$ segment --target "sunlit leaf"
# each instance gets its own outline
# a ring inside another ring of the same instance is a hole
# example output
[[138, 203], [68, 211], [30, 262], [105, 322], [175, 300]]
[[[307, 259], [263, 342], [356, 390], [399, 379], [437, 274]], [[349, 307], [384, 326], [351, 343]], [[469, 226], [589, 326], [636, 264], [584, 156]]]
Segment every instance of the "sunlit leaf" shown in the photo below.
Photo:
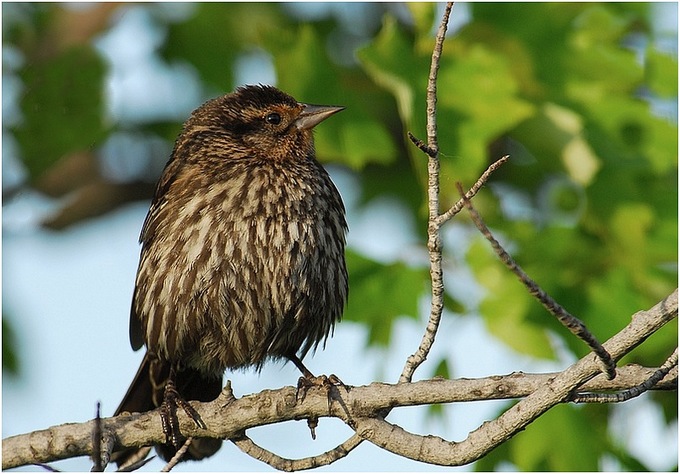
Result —
[[650, 47], [645, 53], [646, 64], [645, 64], [647, 80], [652, 91], [662, 97], [676, 98], [678, 94], [678, 63], [677, 58]]
[[[359, 49], [356, 54], [368, 75], [378, 84], [393, 94], [399, 108], [399, 114], [406, 127], [415, 134], [422, 136], [424, 129], [424, 121], [425, 99], [424, 88], [427, 82], [427, 72], [429, 68], [429, 57], [416, 53], [413, 37], [408, 35], [394, 18], [387, 16], [380, 31], [371, 43]], [[418, 105], [421, 109], [416, 112]]]
[[268, 29], [273, 29], [273, 25], [280, 27], [285, 25], [287, 17], [281, 13], [276, 4], [260, 3], [223, 3], [193, 3], [191, 12], [186, 20], [169, 24], [167, 40], [163, 43], [162, 51], [166, 58], [173, 60], [181, 59], [190, 63], [198, 70], [203, 80], [222, 93], [229, 91], [238, 84], [234, 84], [234, 64], [237, 58], [254, 45], [260, 34]]

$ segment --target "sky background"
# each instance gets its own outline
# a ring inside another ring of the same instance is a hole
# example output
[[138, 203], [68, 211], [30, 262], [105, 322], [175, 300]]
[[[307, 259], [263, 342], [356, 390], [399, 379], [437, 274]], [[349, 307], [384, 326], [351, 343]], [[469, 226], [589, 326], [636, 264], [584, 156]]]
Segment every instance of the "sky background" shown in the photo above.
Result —
[[[56, 232], [39, 227], [38, 223], [60, 203], [27, 191], [3, 207], [2, 272], [3, 310], [16, 330], [22, 374], [17, 380], [3, 375], [2, 404], [2, 438], [68, 422], [87, 421], [93, 417], [97, 400], [102, 402], [102, 415], [111, 416], [124, 394], [142, 358], [142, 351], [133, 352], [128, 343], [129, 309], [140, 249], [137, 240], [149, 202], [132, 203], [110, 214]], [[164, 64], [154, 52], [162, 36], [142, 8], [131, 7], [97, 44], [113, 65], [107, 96], [112, 118], [161, 113], [184, 117], [203, 100], [197, 76], [188, 66]], [[407, 357], [418, 347], [426, 321], [428, 301], [423, 298], [420, 322], [404, 318], [395, 325], [389, 351], [366, 350], [367, 330], [351, 322], [340, 323], [325, 350], [309, 356], [304, 361], [313, 373], [337, 374], [348, 385], [362, 385], [375, 381], [396, 382]], [[488, 336], [479, 317], [446, 315], [430, 360], [449, 357], [453, 377], [480, 377], [517, 371], [536, 372], [561, 370], [574, 360], [566, 358], [555, 362], [540, 362], [518, 355]], [[357, 210], [358, 185], [351, 172], [332, 166], [328, 168], [348, 207], [349, 247], [387, 261], [403, 258], [417, 242], [408, 213], [394, 201], [378, 200]], [[667, 470], [677, 462], [677, 425], [664, 432], [660, 414], [642, 397], [619, 406], [611, 430], [653, 469]], [[292, 422], [248, 431], [255, 441], [285, 457], [309, 456], [330, 449], [351, 435], [351, 430], [338, 420], [320, 419], [316, 441], [311, 442], [306, 422]], [[424, 408], [394, 409], [389, 420], [415, 432], [436, 434], [450, 440], [461, 440], [484, 420], [493, 418], [503, 402], [482, 402], [447, 406], [445, 419], [428, 419]], [[365, 443], [344, 459], [320, 470], [347, 471], [407, 471], [452, 470], [405, 460]], [[297, 383], [298, 373], [293, 364], [268, 364], [259, 375], [253, 371], [227, 373], [237, 396]], [[240, 452], [234, 445], [226, 442], [218, 455], [200, 463], [183, 463], [174, 470], [271, 471], [269, 467]], [[275, 75], [266, 57], [256, 54], [244, 58], [236, 78], [239, 83], [276, 83]], [[463, 268], [446, 276], [463, 298], [479, 298], [481, 294]], [[3, 141], [3, 187], [21, 179], [21, 170], [13, 159], [12, 142]], [[134, 169], [135, 153], [119, 153], [126, 143], [109, 143], [104, 161], [126, 159]], [[3, 121], [12, 121], [13, 86], [3, 78]], [[454, 223], [445, 231], [448, 242], [461, 242], [459, 252], [465, 250], [465, 230]], [[90, 470], [89, 460], [81, 458], [53, 464], [61, 470]], [[668, 4], [660, 18], [677, 18], [677, 4]], [[465, 21], [465, 4], [456, 5], [455, 22]], [[415, 375], [425, 377], [435, 369], [428, 361]], [[145, 470], [159, 470], [160, 461], [153, 461]], [[314, 15], [314, 5], [305, 12]]]

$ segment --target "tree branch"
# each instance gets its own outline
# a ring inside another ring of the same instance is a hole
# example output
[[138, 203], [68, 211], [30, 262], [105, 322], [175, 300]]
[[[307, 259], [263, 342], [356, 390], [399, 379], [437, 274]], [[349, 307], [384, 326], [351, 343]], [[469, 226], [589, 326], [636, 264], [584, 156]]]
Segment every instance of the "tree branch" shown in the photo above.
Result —
[[653, 373], [646, 381], [623, 391], [615, 393], [576, 393], [568, 400], [577, 403], [617, 403], [625, 401], [638, 396], [654, 387], [659, 381], [664, 379], [673, 369], [676, 369], [676, 385], [677, 382], [678, 350], [677, 347], [673, 353], [660, 368]]
[[608, 378], [613, 379], [616, 374], [616, 363], [598, 340], [586, 327], [584, 323], [570, 313], [541, 288], [515, 261], [510, 255], [494, 237], [464, 192], [461, 184], [457, 183], [458, 190], [473, 221], [480, 232], [489, 242], [501, 261], [511, 272], [515, 274], [531, 295], [541, 303], [548, 312], [557, 318], [560, 323], [589, 346], [591, 350], [600, 359], [603, 372], [607, 374]]
[[471, 200], [486, 183], [492, 174], [510, 159], [510, 155], [505, 155], [490, 165], [470, 189], [465, 193], [464, 198], [459, 199], [449, 210], [439, 216], [436, 223], [440, 226], [449, 220], [461, 211], [465, 207], [465, 202]]
[[289, 472], [310, 469], [330, 464], [344, 457], [364, 440], [356, 434], [333, 449], [319, 455], [300, 459], [289, 459], [281, 457], [270, 451], [258, 445], [248, 437], [238, 438], [232, 438], [231, 441], [245, 453], [267, 464], [276, 469]]
[[[363, 418], [356, 421], [356, 430], [359, 435], [375, 444], [400, 456], [432, 464], [454, 466], [467, 464], [480, 458], [496, 447], [509, 439], [553, 406], [566, 400], [571, 396], [572, 391], [600, 373], [599, 361], [595, 355], [591, 353], [569, 368], [546, 381], [543, 385], [494, 420], [484, 423], [461, 442], [451, 442], [435, 436], [422, 436], [413, 434], [383, 420], [371, 418]], [[677, 316], [677, 291], [648, 311], [635, 313], [631, 323], [606, 343], [605, 347], [614, 358], [618, 359], [630, 351], [670, 320]]]
[[[515, 374], [478, 379], [432, 380], [391, 385], [378, 383], [337, 392], [341, 402], [334, 398], [329, 410], [327, 390], [312, 388], [302, 402], [296, 401], [296, 389], [292, 387], [264, 391], [234, 400], [224, 391], [215, 401], [207, 403], [191, 402], [204, 420], [210, 420], [208, 429], [198, 429], [190, 419], [180, 413], [181, 433], [192, 437], [238, 438], [249, 428], [292, 420], [300, 420], [312, 417], [336, 417], [355, 427], [361, 437], [399, 454], [411, 457], [417, 455], [402, 446], [401, 431], [375, 418], [384, 409], [401, 406], [526, 397], [495, 420], [484, 424], [462, 442], [453, 444], [435, 437], [419, 437], [418, 445], [427, 453], [436, 445], [438, 451], [444, 449], [456, 463], [469, 462], [486, 453], [524, 427], [549, 408], [567, 399], [575, 388], [583, 392], [622, 390], [642, 384], [656, 373], [656, 369], [648, 369], [637, 366], [620, 367], [616, 380], [610, 381], [600, 375], [596, 357], [590, 354], [564, 371], [554, 374]], [[84, 423], [70, 423], [27, 434], [6, 438], [2, 444], [3, 469], [91, 454], [94, 420]], [[631, 323], [606, 343], [605, 347], [615, 359], [619, 359], [672, 319], [678, 316], [677, 291], [649, 310], [635, 313]], [[115, 439], [115, 450], [161, 443], [165, 440], [157, 411], [138, 414], [125, 414], [101, 420], [103, 436]], [[676, 367], [654, 388], [669, 390], [676, 389], [678, 372]], [[440, 462], [441, 458], [419, 453], [417, 459], [427, 462]]]
[[[444, 306], [444, 289], [442, 263], [442, 243], [437, 220], [439, 216], [439, 173], [440, 167], [438, 153], [436, 117], [436, 82], [440, 59], [450, 14], [454, 3], [448, 2], [436, 36], [432, 57], [427, 89], [427, 134], [428, 178], [428, 240], [427, 244], [430, 262], [431, 290], [432, 295], [430, 316], [425, 333], [416, 352], [408, 357], [399, 380], [401, 382], [410, 382], [414, 372], [426, 359], [434, 342]], [[408, 135], [414, 140], [413, 134]]]

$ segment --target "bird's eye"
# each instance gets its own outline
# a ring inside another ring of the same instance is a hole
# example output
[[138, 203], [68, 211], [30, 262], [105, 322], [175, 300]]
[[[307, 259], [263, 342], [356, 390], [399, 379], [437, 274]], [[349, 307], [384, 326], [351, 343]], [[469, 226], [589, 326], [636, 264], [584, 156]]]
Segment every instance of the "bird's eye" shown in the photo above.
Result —
[[277, 125], [281, 122], [281, 118], [280, 114], [276, 113], [269, 113], [265, 118], [266, 122], [273, 125]]

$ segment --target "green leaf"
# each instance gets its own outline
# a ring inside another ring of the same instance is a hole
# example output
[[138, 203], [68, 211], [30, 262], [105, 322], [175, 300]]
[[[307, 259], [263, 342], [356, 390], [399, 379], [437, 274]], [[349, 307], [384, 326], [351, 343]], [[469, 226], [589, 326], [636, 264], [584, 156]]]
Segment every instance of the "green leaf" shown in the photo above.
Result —
[[629, 92], [641, 82], [643, 75], [642, 68], [637, 60], [633, 51], [621, 47], [620, 42], [627, 30], [628, 22], [625, 18], [617, 15], [605, 6], [596, 5], [584, 10], [575, 20], [575, 29], [569, 36], [569, 46], [572, 52], [567, 56], [566, 69], [570, 76], [578, 77], [582, 80], [605, 85], [608, 91], [616, 91]]
[[360, 322], [369, 328], [369, 345], [387, 346], [390, 342], [391, 330], [394, 320], [401, 316], [406, 316], [416, 319], [418, 314], [418, 300], [424, 293], [428, 279], [428, 273], [425, 269], [412, 268], [400, 262], [385, 264], [363, 257], [349, 250], [346, 255], [349, 272], [350, 288], [348, 305], [344, 314], [344, 319]]
[[677, 58], [663, 52], [661, 52], [650, 46], [645, 53], [645, 65], [646, 81], [653, 92], [662, 97], [667, 97], [673, 99], [678, 97], [678, 63]]
[[23, 119], [14, 131], [21, 148], [24, 162], [32, 178], [36, 178], [44, 171], [67, 153], [91, 149], [105, 138], [107, 133], [104, 123], [104, 83], [106, 68], [104, 61], [93, 48], [86, 46], [74, 46], [58, 56], [31, 65], [21, 71], [21, 77], [24, 82], [24, 91], [20, 103]]
[[[442, 165], [442, 173], [470, 183], [474, 182], [488, 162], [488, 146], [494, 139], [513, 128], [534, 114], [535, 110], [533, 105], [519, 97], [519, 90], [506, 59], [501, 55], [482, 45], [471, 45], [470, 47], [454, 48], [452, 54], [446, 56], [447, 61], [443, 62], [439, 75], [439, 95], [440, 113], [439, 126], [442, 131], [440, 141], [440, 148], [443, 154]], [[443, 196], [451, 205], [458, 197], [454, 186], [448, 186], [443, 189]], [[449, 130], [455, 130], [455, 135], [451, 134]]]
[[436, 4], [428, 2], [408, 2], [406, 5], [412, 16], [414, 24], [419, 36], [429, 36], [433, 29], [435, 22], [440, 20], [435, 17], [437, 11]]
[[597, 471], [599, 467], [599, 460], [603, 453], [602, 440], [606, 438], [606, 423], [595, 423], [593, 419], [586, 415], [587, 410], [579, 409], [569, 405], [557, 405], [541, 416], [510, 442], [510, 459], [521, 471]]
[[[487, 150], [489, 142], [505, 131], [529, 117], [534, 111], [532, 104], [520, 99], [517, 85], [509, 69], [510, 63], [501, 56], [482, 46], [462, 47], [450, 39], [445, 45], [439, 72], [438, 103], [439, 145], [441, 152], [441, 175], [443, 180], [450, 182], [455, 181], [474, 182], [487, 162]], [[358, 51], [357, 55], [366, 72], [376, 83], [392, 93], [397, 103], [400, 117], [405, 128], [424, 140], [425, 120], [425, 95], [431, 52], [421, 46], [426, 43], [431, 49], [432, 39], [429, 34], [415, 38], [390, 16], [384, 19], [383, 27], [373, 41]], [[426, 185], [422, 155], [410, 142], [406, 145], [421, 185]], [[445, 207], [458, 200], [455, 186], [442, 186], [442, 202]]]
[[[400, 117], [406, 128], [416, 135], [422, 135], [425, 129], [424, 124], [425, 97], [424, 90], [427, 83], [427, 73], [429, 69], [429, 58], [423, 54], [419, 55], [415, 50], [414, 38], [407, 34], [393, 16], [387, 15], [383, 22], [382, 28], [372, 42], [357, 50], [357, 56], [366, 73], [379, 85], [392, 93], [396, 100]], [[418, 104], [423, 113], [415, 113], [415, 109]]]
[[[590, 283], [587, 288], [587, 308], [583, 316], [591, 331], [602, 341], [614, 334], [630, 323], [633, 314], [640, 310], [646, 310], [657, 302], [645, 295], [635, 283], [636, 276], [623, 267], [616, 267], [603, 277]], [[661, 364], [677, 345], [677, 320], [653, 335], [654, 344], [644, 344], [637, 348], [631, 355], [624, 359], [622, 363], [634, 362], [649, 365]], [[582, 348], [579, 353], [584, 354], [586, 350]]]

